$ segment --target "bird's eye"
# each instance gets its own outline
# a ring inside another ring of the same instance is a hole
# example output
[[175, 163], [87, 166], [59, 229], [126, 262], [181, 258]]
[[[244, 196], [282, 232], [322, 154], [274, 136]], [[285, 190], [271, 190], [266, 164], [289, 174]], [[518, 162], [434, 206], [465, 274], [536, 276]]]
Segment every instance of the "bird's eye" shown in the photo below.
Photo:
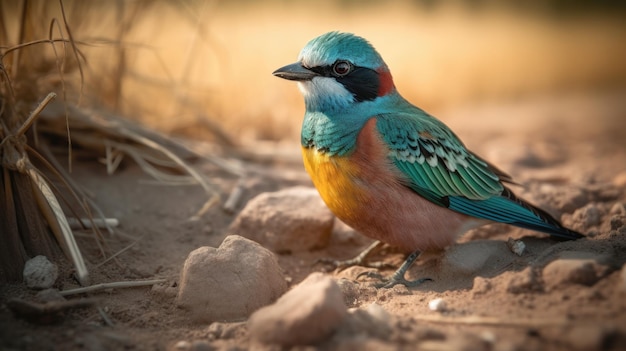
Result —
[[350, 62], [346, 61], [338, 61], [333, 64], [332, 69], [334, 74], [339, 77], [347, 75], [352, 70], [352, 66]]

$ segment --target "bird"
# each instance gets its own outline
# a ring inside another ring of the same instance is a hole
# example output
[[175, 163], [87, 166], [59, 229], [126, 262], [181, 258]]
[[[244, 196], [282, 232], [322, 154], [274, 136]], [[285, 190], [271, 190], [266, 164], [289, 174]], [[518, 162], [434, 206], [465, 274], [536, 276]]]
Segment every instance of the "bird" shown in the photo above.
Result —
[[297, 82], [306, 104], [300, 139], [304, 166], [324, 202], [335, 216], [362, 234], [377, 241], [351, 263], [361, 259], [380, 243], [396, 247], [409, 254], [401, 266], [382, 286], [389, 287], [398, 284], [416, 286], [429, 279], [406, 280], [405, 274], [422, 252], [440, 250], [454, 243], [459, 236], [471, 229], [492, 223], [503, 223], [548, 234], [564, 240], [577, 240], [585, 236], [565, 227], [549, 213], [517, 196], [507, 185], [515, 183], [509, 175], [468, 149], [456, 134], [442, 122], [402, 97], [396, 87], [387, 64], [368, 40], [351, 33], [332, 31], [310, 40], [300, 52], [297, 61], [273, 71], [273, 76]]

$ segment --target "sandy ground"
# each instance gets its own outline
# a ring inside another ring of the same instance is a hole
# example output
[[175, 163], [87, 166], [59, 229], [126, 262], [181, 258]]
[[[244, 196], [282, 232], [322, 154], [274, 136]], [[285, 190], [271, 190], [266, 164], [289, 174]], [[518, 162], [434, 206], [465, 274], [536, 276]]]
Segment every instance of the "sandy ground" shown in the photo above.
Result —
[[[623, 266], [626, 261], [626, 231], [616, 222], [626, 201], [626, 105], [621, 94], [576, 95], [517, 102], [495, 106], [471, 106], [435, 113], [454, 129], [470, 148], [508, 172], [522, 185], [515, 191], [560, 216], [568, 224], [591, 235], [589, 239], [559, 243], [539, 234], [502, 225], [489, 226], [469, 232], [445, 253], [426, 256], [410, 272], [410, 277], [428, 277], [434, 279], [415, 288], [375, 289], [369, 279], [354, 280], [365, 268], [355, 267], [329, 275], [356, 281], [350, 307], [365, 307], [375, 302], [391, 315], [386, 329], [342, 330], [312, 349], [412, 349], [445, 350], [626, 350], [626, 278]], [[196, 186], [173, 187], [152, 184], [136, 165], [128, 162], [115, 176], [106, 176], [104, 167], [95, 162], [75, 163], [74, 178], [92, 193], [107, 216], [118, 218], [124, 235], [105, 237], [111, 253], [137, 242], [116, 260], [95, 268], [100, 259], [92, 239], [80, 235], [79, 244], [89, 258], [93, 283], [160, 278], [167, 279], [160, 287], [113, 289], [68, 298], [95, 298], [95, 306], [73, 310], [55, 323], [43, 325], [16, 318], [7, 307], [7, 300], [17, 297], [33, 301], [37, 292], [16, 283], [0, 286], [0, 350], [83, 350], [247, 349], [251, 347], [245, 323], [221, 324], [224, 331], [216, 338], [215, 326], [195, 324], [173, 303], [182, 265], [190, 251], [202, 246], [218, 246], [228, 233], [228, 226], [235, 217], [216, 207], [196, 222], [188, 220], [206, 199]], [[299, 160], [299, 147], [279, 147], [271, 153], [283, 155], [264, 162], [244, 161], [252, 174], [246, 181], [244, 202], [258, 194], [295, 185], [311, 185]], [[339, 225], [328, 247], [317, 251], [277, 257], [292, 287], [312, 272], [324, 269], [313, 264], [318, 257], [348, 258], [361, 251], [370, 241]], [[595, 263], [597, 278], [587, 285], [569, 281], [555, 285], [532, 275], [566, 251], [589, 256]], [[225, 198], [235, 184], [235, 179], [207, 162], [200, 162], [195, 165], [223, 189]], [[60, 261], [61, 274], [55, 286], [61, 291], [77, 287], [68, 264]], [[514, 256], [504, 244], [508, 238], [523, 239], [527, 249], [522, 256]], [[404, 257], [388, 248], [374, 257], [396, 266]], [[584, 206], [593, 206], [600, 215], [596, 222], [571, 213]], [[439, 297], [447, 303], [444, 311], [429, 310], [429, 302]], [[488, 260], [478, 271], [463, 270], [463, 263]]]

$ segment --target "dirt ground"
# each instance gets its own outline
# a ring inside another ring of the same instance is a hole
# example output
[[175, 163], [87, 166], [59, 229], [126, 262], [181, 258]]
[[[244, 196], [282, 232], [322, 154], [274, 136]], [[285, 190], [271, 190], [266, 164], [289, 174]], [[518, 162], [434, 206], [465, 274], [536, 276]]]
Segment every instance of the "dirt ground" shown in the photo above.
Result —
[[[502, 225], [487, 226], [470, 232], [446, 252], [427, 256], [411, 269], [410, 276], [434, 279], [414, 288], [377, 289], [371, 286], [372, 280], [355, 277], [367, 268], [355, 267], [329, 275], [356, 281], [356, 289], [347, 307], [362, 308], [376, 302], [391, 316], [385, 329], [365, 328], [358, 330], [343, 328], [323, 343], [299, 349], [550, 350], [626, 350], [626, 219], [626, 191], [626, 105], [624, 92], [601, 94], [580, 94], [512, 102], [495, 106], [468, 106], [453, 110], [432, 112], [451, 126], [470, 148], [509, 173], [522, 185], [514, 191], [561, 217], [566, 224], [589, 234], [589, 238], [571, 242], [557, 242], [537, 233]], [[244, 321], [206, 325], [194, 324], [174, 303], [181, 267], [189, 252], [201, 246], [219, 246], [236, 214], [225, 213], [218, 205], [197, 221], [188, 220], [207, 199], [197, 186], [166, 186], [155, 184], [131, 161], [113, 176], [107, 176], [104, 167], [93, 160], [74, 163], [74, 178], [89, 191], [108, 217], [119, 218], [121, 234], [105, 237], [111, 253], [137, 243], [108, 263], [96, 268], [101, 259], [91, 238], [80, 234], [78, 243], [88, 257], [92, 283], [164, 278], [166, 282], [154, 287], [114, 289], [67, 297], [71, 300], [95, 298], [95, 305], [70, 311], [62, 319], [51, 324], [33, 323], [14, 316], [7, 306], [7, 300], [17, 297], [33, 302], [37, 293], [18, 283], [0, 286], [0, 350], [200, 350], [221, 349], [240, 350], [252, 348]], [[238, 158], [249, 171], [240, 210], [245, 202], [261, 192], [311, 184], [301, 164], [297, 144], [270, 147], [269, 157]], [[370, 242], [339, 224], [328, 248], [302, 254], [278, 255], [278, 260], [293, 287], [311, 272], [325, 269], [313, 263], [318, 257], [351, 258]], [[579, 253], [595, 262], [597, 278], [586, 284], [569, 281], [555, 285], [533, 275], [565, 251]], [[522, 239], [527, 248], [522, 256], [492, 255], [480, 271], [468, 273], [454, 268], [449, 262], [455, 257], [481, 259], [483, 254], [504, 246], [507, 238]], [[210, 177], [227, 198], [237, 179], [202, 160], [194, 165]], [[71, 275], [71, 266], [60, 260], [60, 276], [54, 288], [64, 290], [79, 287]], [[397, 267], [404, 257], [387, 248], [375, 257]], [[444, 311], [429, 310], [429, 302], [439, 297], [447, 303]], [[598, 214], [598, 220], [588, 220], [589, 211], [575, 210], [592, 206]], [[197, 150], [207, 150], [201, 142], [186, 141]]]

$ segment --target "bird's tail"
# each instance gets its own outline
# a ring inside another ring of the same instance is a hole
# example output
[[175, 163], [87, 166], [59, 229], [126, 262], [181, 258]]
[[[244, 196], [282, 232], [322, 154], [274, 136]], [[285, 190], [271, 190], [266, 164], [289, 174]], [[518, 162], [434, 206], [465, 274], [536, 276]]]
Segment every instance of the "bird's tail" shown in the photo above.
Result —
[[545, 211], [533, 205], [518, 197], [509, 189], [505, 187], [502, 196], [514, 202], [520, 206], [531, 212], [541, 220], [541, 224], [534, 221], [529, 222], [521, 220], [516, 222], [511, 222], [510, 224], [520, 227], [546, 233], [563, 240], [573, 240], [585, 237], [583, 234], [563, 226], [561, 222]]
[[496, 222], [505, 223], [524, 228], [546, 233], [563, 240], [574, 240], [584, 237], [584, 235], [573, 230], [566, 228], [556, 219], [545, 211], [519, 198], [509, 189], [505, 187], [501, 194], [485, 200], [473, 200], [462, 197], [452, 197], [448, 198], [448, 207], [453, 210], [472, 216], [489, 220]]

